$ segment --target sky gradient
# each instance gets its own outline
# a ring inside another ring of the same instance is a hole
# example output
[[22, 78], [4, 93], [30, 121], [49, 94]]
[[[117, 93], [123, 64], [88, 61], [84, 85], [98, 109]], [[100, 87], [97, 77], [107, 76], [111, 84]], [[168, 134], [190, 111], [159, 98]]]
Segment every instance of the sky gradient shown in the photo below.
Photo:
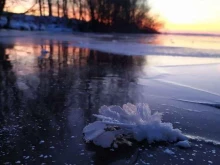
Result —
[[195, 32], [216, 33], [220, 33], [220, 0], [149, 0], [149, 3], [152, 8], [153, 13], [155, 13], [159, 14], [162, 20], [164, 20], [165, 24], [164, 31], [185, 32]]
[[[151, 6], [152, 10], [151, 10], [153, 14], [157, 14], [161, 17], [160, 18], [164, 24], [164, 29], [161, 31], [168, 32], [183, 32], [206, 33], [220, 33], [220, 0], [148, 0], [150, 6]], [[32, 0], [28, 1], [28, 5], [21, 4], [21, 5], [14, 8], [13, 9], [18, 12], [21, 11], [25, 11], [29, 6], [33, 5], [34, 1], [35, 0]]]

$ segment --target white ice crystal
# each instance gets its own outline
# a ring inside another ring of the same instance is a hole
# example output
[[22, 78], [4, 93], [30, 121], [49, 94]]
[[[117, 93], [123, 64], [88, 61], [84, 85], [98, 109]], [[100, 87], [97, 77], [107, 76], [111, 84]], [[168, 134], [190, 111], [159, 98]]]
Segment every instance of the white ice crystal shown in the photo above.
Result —
[[164, 152], [165, 153], [169, 154], [170, 155], [176, 154], [171, 150], [169, 149], [165, 149]]
[[147, 104], [140, 104], [134, 105], [130, 103], [126, 103], [128, 104], [124, 104], [122, 108], [119, 106], [102, 106], [99, 110], [99, 114], [93, 115], [100, 120], [93, 123], [91, 123], [83, 129], [84, 138], [86, 142], [92, 142], [97, 145], [105, 148], [117, 146], [117, 139], [124, 136], [128, 136], [133, 138], [138, 141], [146, 140], [150, 143], [156, 141], [160, 141], [175, 142], [181, 140], [187, 140], [186, 136], [183, 135], [179, 129], [173, 129], [172, 123], [164, 123], [161, 121], [162, 115], [161, 113], [157, 113], [151, 114], [151, 110]]
[[175, 144], [177, 146], [183, 148], [190, 148], [191, 147], [190, 144], [188, 140], [183, 140], [185, 141], [180, 141]]

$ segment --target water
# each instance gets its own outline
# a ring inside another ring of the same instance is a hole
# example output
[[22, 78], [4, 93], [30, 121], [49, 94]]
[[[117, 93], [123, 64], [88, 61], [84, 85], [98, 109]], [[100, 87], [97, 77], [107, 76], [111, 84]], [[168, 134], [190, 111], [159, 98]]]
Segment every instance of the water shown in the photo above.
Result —
[[[84, 34], [58, 34], [53, 37], [50, 33], [40, 32], [34, 32], [0, 31], [0, 38], [0, 158], [1, 164], [9, 162], [13, 164], [19, 161], [25, 164], [39, 164], [43, 163], [50, 164], [132, 164], [136, 162], [140, 164], [148, 163], [159, 164], [162, 160], [165, 164], [176, 163], [182, 163], [184, 158], [184, 163], [193, 164], [190, 159], [194, 159], [201, 164], [211, 160], [214, 164], [218, 164], [220, 160], [217, 156], [219, 151], [220, 131], [217, 127], [220, 123], [219, 117], [220, 113], [218, 106], [220, 99], [220, 73], [220, 51], [218, 46], [220, 42], [220, 37], [202, 36], [148, 35], [106, 35]], [[190, 137], [197, 137], [190, 141], [193, 147], [189, 150], [182, 150], [167, 144], [155, 144], [151, 146], [144, 143], [140, 145], [136, 144], [125, 152], [117, 151], [108, 151], [86, 145], [82, 138], [82, 128], [96, 119], [91, 115], [97, 112], [102, 105], [122, 105], [127, 102], [136, 103], [149, 103], [152, 110], [164, 113], [164, 121], [173, 123], [175, 128], [179, 128]], [[176, 153], [176, 157], [169, 158], [164, 151], [167, 147]], [[48, 50], [49, 54], [41, 55], [41, 50]], [[211, 153], [214, 148], [216, 154]], [[214, 141], [217, 145], [212, 145]], [[129, 55], [120, 55], [120, 53]]]

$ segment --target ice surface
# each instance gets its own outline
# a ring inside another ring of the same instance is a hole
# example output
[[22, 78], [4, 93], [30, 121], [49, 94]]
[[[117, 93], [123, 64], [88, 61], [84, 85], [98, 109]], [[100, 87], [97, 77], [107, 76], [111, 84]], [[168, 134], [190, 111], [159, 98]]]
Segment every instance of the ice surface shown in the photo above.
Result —
[[130, 103], [126, 103], [128, 104], [124, 104], [122, 108], [119, 106], [102, 106], [99, 110], [99, 114], [94, 116], [100, 120], [91, 123], [83, 129], [84, 138], [86, 142], [92, 142], [97, 145], [106, 148], [113, 146], [117, 146], [117, 139], [124, 137], [130, 137], [138, 141], [146, 140], [150, 143], [157, 141], [157, 142], [161, 141], [174, 142], [181, 140], [185, 140], [188, 138], [183, 135], [179, 129], [174, 129], [171, 123], [163, 123], [161, 119], [163, 114], [157, 113], [151, 114], [151, 110], [147, 104], [140, 104], [134, 105]]
[[161, 45], [153, 45], [140, 43], [124, 42], [120, 41], [116, 42], [108, 41], [99, 41], [95, 39], [84, 40], [87, 38], [82, 38], [79, 40], [76, 41], [78, 42], [73, 42], [73, 46], [75, 46], [83, 48], [89, 48], [91, 49], [109, 53], [125, 55], [129, 56], [130, 55], [136, 56], [137, 55], [155, 55], [159, 56], [164, 55], [168, 56], [197, 57], [219, 57], [219, 50], [200, 49], [192, 48], [169, 46], [169, 47]]

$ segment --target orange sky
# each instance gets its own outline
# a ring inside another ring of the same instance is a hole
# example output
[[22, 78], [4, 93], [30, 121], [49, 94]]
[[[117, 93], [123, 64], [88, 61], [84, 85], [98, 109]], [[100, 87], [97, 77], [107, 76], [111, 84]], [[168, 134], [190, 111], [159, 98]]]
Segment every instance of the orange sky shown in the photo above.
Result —
[[[149, 0], [149, 3], [152, 8], [152, 13], [159, 14], [161, 19], [165, 24], [163, 31], [170, 32], [168, 31], [175, 32], [196, 32], [201, 33], [199, 32], [210, 33], [220, 33], [220, 0]], [[28, 8], [27, 6], [23, 4], [22, 6], [18, 6], [12, 10], [19, 12], [23, 10], [24, 11]], [[31, 0], [27, 2], [29, 2], [30, 6], [33, 4], [34, 0]]]
[[165, 26], [164, 31], [174, 31], [189, 32], [193, 32], [220, 33], [220, 0], [149, 0], [149, 2], [152, 8], [153, 13], [156, 13], [160, 15], [162, 20], [165, 20]]

